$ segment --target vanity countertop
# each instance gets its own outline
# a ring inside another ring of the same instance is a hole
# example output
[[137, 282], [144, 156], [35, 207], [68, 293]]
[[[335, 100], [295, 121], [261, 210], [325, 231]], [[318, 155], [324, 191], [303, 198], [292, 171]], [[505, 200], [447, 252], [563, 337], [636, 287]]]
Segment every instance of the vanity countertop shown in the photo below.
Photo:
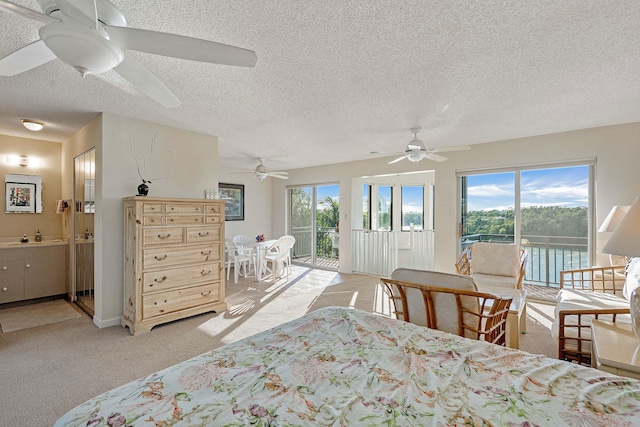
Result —
[[26, 243], [19, 242], [21, 238], [12, 238], [8, 239], [2, 238], [4, 239], [0, 239], [0, 249], [5, 248], [28, 247], [58, 246], [63, 245], [67, 245], [69, 241], [61, 239], [44, 239], [40, 242], [35, 242], [35, 239], [31, 239]]

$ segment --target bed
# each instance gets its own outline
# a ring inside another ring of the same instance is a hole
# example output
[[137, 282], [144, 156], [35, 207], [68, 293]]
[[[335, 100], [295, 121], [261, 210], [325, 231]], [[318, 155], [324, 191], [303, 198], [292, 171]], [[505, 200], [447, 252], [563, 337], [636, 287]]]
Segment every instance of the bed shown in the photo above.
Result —
[[355, 309], [328, 307], [311, 312], [302, 317], [272, 329], [224, 346], [104, 393], [76, 407], [57, 420], [55, 426], [294, 426], [381, 426], [469, 425], [474, 426], [621, 426], [640, 425], [640, 381], [612, 375], [574, 364], [468, 339]]

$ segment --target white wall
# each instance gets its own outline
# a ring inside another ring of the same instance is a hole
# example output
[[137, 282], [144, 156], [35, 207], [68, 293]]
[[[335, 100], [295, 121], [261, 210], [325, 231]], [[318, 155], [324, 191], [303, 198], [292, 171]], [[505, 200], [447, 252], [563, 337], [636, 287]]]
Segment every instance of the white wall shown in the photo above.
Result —
[[[440, 163], [424, 160], [416, 164], [404, 160], [389, 166], [387, 162], [392, 158], [385, 158], [293, 170], [289, 170], [290, 179], [286, 181], [276, 181], [272, 182], [273, 234], [284, 233], [286, 209], [286, 185], [317, 184], [340, 181], [341, 234], [340, 245], [340, 271], [351, 272], [351, 248], [350, 217], [353, 187], [351, 182], [355, 177], [431, 169], [435, 170], [436, 194], [435, 225], [435, 270], [453, 272], [457, 251], [457, 206], [456, 171], [461, 170], [591, 159], [596, 159], [596, 230], [614, 205], [631, 204], [636, 196], [640, 195], [640, 169], [637, 165], [637, 160], [640, 156], [640, 122], [622, 125], [590, 129], [475, 145], [469, 151], [447, 152], [448, 161]], [[599, 233], [597, 237], [597, 249], [602, 247], [608, 235]]]
[[245, 173], [252, 171], [230, 168], [222, 166], [219, 169], [219, 182], [234, 184], [241, 184], [245, 186], [245, 196], [244, 221], [225, 221], [225, 234], [226, 238], [233, 238], [233, 236], [241, 234], [254, 237], [263, 233], [267, 239], [280, 237], [273, 234], [271, 221], [272, 211], [272, 182], [276, 178], [267, 178], [261, 182], [251, 173]]
[[[149, 195], [159, 197], [204, 198], [205, 189], [216, 188], [218, 180], [218, 137], [105, 113], [102, 117], [101, 143], [96, 145], [96, 160], [97, 164], [96, 183], [95, 276], [95, 308], [94, 323], [100, 326], [120, 325], [123, 303], [123, 216], [122, 197], [137, 195], [137, 187], [141, 181], [138, 175], [134, 157], [140, 161], [147, 156], [145, 179], [152, 179]], [[152, 155], [150, 149], [155, 135], [156, 140]], [[134, 155], [127, 136], [131, 139]]]

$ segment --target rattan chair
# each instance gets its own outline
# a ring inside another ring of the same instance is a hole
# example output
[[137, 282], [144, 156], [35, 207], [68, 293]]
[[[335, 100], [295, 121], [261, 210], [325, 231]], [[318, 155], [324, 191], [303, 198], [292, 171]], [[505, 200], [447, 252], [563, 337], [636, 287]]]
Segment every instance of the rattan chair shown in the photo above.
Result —
[[511, 295], [496, 295], [477, 291], [471, 277], [438, 272], [406, 269], [396, 269], [390, 278], [381, 279], [393, 303], [395, 316], [399, 319], [419, 325], [452, 333], [463, 337], [485, 341], [502, 346], [506, 346], [506, 322], [512, 299]]
[[552, 334], [558, 341], [558, 358], [591, 366], [591, 320], [596, 319], [617, 322], [630, 323], [629, 312], [629, 302], [623, 296], [623, 288], [626, 278], [624, 272], [626, 266], [607, 266], [561, 271], [560, 276], [560, 291], [558, 295]]
[[[501, 287], [520, 289], [526, 272], [526, 266], [528, 255], [524, 249], [518, 249], [512, 244], [477, 242], [462, 252], [455, 264], [456, 272], [462, 275], [471, 275], [479, 289]], [[474, 261], [474, 251], [478, 253]], [[501, 260], [505, 262], [497, 262]]]

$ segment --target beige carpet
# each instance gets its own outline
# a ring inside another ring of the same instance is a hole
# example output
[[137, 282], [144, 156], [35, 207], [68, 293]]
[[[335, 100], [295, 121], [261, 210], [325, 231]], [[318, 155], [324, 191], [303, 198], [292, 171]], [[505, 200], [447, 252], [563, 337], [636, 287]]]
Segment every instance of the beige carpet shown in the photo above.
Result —
[[[189, 358], [301, 316], [308, 312], [330, 305], [349, 307], [384, 314], [389, 314], [388, 301], [382, 293], [376, 277], [316, 270], [295, 266], [288, 282], [280, 281], [274, 284], [242, 278], [237, 285], [231, 280], [226, 287], [229, 310], [221, 313], [209, 313], [154, 327], [150, 333], [131, 337], [129, 330], [119, 326], [97, 329], [88, 315], [64, 322], [0, 335], [0, 426], [23, 427], [51, 425], [68, 410], [101, 393]], [[553, 356], [557, 355], [557, 344], [549, 332], [553, 307], [532, 301], [528, 304], [527, 319], [527, 334], [521, 335], [520, 348], [525, 351]]]
[[31, 305], [9, 308], [0, 310], [0, 325], [3, 333], [8, 333], [31, 328], [55, 323], [81, 317], [80, 313], [64, 300], [55, 300]]

